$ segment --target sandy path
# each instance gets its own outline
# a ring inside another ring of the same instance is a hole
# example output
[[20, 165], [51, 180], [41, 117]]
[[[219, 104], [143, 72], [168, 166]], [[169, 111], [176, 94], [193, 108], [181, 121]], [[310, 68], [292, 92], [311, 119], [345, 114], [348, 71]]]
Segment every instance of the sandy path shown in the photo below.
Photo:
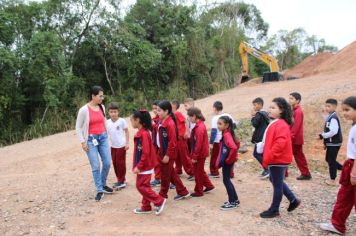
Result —
[[[98, 233], [109, 235], [229, 235], [284, 235], [288, 233], [295, 235], [328, 235], [318, 230], [317, 223], [328, 220], [338, 188], [328, 187], [322, 184], [326, 174], [325, 168], [318, 168], [313, 171], [313, 180], [309, 182], [297, 182], [294, 178], [299, 174], [293, 167], [288, 182], [292, 188], [303, 201], [303, 206], [298, 210], [290, 214], [286, 213], [287, 201], [283, 201], [280, 219], [263, 220], [258, 217], [259, 213], [267, 208], [271, 199], [271, 187], [269, 182], [258, 180], [259, 168], [249, 152], [243, 155], [235, 168], [238, 176], [233, 180], [242, 203], [238, 210], [227, 212], [220, 211], [219, 207], [227, 198], [221, 179], [213, 180], [216, 186], [216, 190], [202, 198], [176, 202], [172, 200], [175, 192], [171, 190], [166, 211], [159, 217], [147, 215], [143, 216], [133, 215], [132, 210], [139, 205], [140, 197], [134, 186], [134, 175], [129, 172], [127, 175], [129, 187], [110, 196], [106, 195], [105, 199], [99, 203], [93, 201], [95, 191], [87, 158], [81, 149], [73, 130], [44, 138], [21, 143], [0, 149], [0, 230], [0, 235], [91, 235]], [[211, 110], [212, 103], [216, 100], [221, 100], [225, 106], [225, 110], [238, 119], [248, 118], [251, 100], [257, 96], [262, 96], [267, 102], [276, 96], [286, 96], [291, 92], [297, 90], [302, 92], [304, 105], [314, 104], [330, 96], [341, 98], [356, 93], [356, 77], [352, 74], [345, 74], [341, 76], [313, 77], [306, 79], [259, 85], [246, 85], [197, 101], [197, 106], [202, 109], [208, 121], [206, 126], [210, 126]], [[349, 219], [349, 235], [356, 235], [356, 216]], [[318, 162], [324, 153], [320, 152], [312, 155], [311, 159]], [[108, 183], [114, 183], [114, 173], [111, 169]], [[184, 175], [183, 179], [190, 191], [194, 183], [186, 181]], [[131, 149], [128, 154], [128, 170], [131, 166]], [[316, 144], [307, 144], [310, 148]], [[131, 138], [135, 131], [131, 130]]]

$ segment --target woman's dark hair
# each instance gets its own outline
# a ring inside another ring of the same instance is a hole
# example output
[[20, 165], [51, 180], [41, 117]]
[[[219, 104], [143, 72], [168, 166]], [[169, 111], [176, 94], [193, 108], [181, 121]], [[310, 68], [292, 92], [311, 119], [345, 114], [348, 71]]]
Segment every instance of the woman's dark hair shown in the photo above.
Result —
[[196, 107], [193, 107], [189, 109], [188, 112], [188, 116], [193, 117], [191, 116], [196, 116], [196, 118], [201, 119], [199, 120], [205, 121], [205, 118], [202, 113], [200, 109]]
[[150, 113], [146, 110], [137, 110], [133, 112], [132, 117], [135, 119], [139, 119], [140, 124], [146, 129], [152, 131], [152, 122]]
[[[90, 100], [92, 99], [92, 95], [96, 96], [97, 95], [101, 92], [99, 91], [104, 92], [104, 89], [100, 86], [95, 85], [91, 87], [90, 90], [90, 95], [89, 93]], [[103, 106], [100, 104], [99, 103], [99, 107], [102, 112], [104, 116], [105, 118], [106, 116], [106, 114], [105, 114]]]
[[283, 119], [291, 126], [293, 125], [293, 116], [292, 112], [291, 107], [287, 101], [283, 98], [281, 97], [277, 97], [272, 100], [272, 102], [276, 103], [280, 110], [282, 111], [281, 116], [280, 118]]
[[356, 96], [349, 96], [351, 97], [347, 97], [343, 102], [344, 105], [347, 105], [353, 108], [354, 109], [356, 109]]
[[172, 111], [172, 106], [170, 102], [166, 100], [162, 100], [164, 101], [159, 102], [158, 106], [163, 110], [166, 111], [168, 111], [168, 115], [173, 119], [175, 125], [176, 135], [177, 141], [178, 139], [178, 131], [176, 118], [173, 112]]
[[229, 128], [228, 128], [232, 136], [235, 143], [236, 145], [238, 142], [238, 141], [234, 131], [234, 123], [232, 119], [230, 117], [226, 116], [223, 116], [219, 117], [219, 120], [223, 121], [224, 123], [229, 125]]
[[95, 85], [90, 88], [90, 93], [89, 95], [91, 100], [93, 94], [95, 96], [99, 94], [99, 92], [104, 92], [104, 89], [100, 86]]

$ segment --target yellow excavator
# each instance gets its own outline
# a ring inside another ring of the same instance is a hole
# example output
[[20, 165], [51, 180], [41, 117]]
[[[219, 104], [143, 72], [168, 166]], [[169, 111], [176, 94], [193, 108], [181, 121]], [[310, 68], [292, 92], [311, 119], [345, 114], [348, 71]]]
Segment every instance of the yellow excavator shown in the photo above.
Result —
[[280, 74], [279, 70], [278, 60], [272, 56], [257, 49], [245, 42], [241, 42], [239, 46], [239, 52], [241, 57], [242, 67], [242, 72], [241, 83], [246, 82], [249, 78], [248, 54], [252, 55], [253, 56], [268, 65], [270, 69], [270, 72], [268, 72], [264, 73], [262, 82], [278, 81], [283, 79], [282, 75]]

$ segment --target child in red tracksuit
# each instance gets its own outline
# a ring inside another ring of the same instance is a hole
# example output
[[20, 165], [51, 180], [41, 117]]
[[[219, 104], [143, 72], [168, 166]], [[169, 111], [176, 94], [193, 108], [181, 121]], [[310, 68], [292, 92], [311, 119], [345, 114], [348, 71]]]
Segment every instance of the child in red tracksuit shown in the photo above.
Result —
[[174, 168], [174, 164], [177, 154], [177, 146], [178, 134], [175, 117], [172, 111], [172, 107], [169, 101], [164, 100], [159, 103], [157, 111], [161, 121], [158, 128], [158, 134], [156, 138], [158, 138], [157, 144], [159, 147], [158, 153], [158, 157], [160, 162], [161, 178], [161, 182], [160, 195], [165, 198], [168, 198], [168, 191], [171, 183], [175, 186], [177, 194], [173, 200], [179, 200], [189, 198], [190, 194], [175, 171]]
[[137, 190], [141, 193], [142, 197], [142, 207], [134, 210], [134, 213], [139, 214], [151, 213], [152, 211], [151, 203], [153, 203], [156, 208], [155, 210], [155, 214], [158, 215], [163, 211], [166, 201], [163, 197], [159, 195], [151, 189], [150, 182], [151, 176], [153, 172], [154, 166], [157, 165], [157, 161], [155, 149], [152, 142], [151, 135], [149, 131], [152, 127], [152, 123], [150, 115], [146, 110], [142, 110], [138, 111], [135, 111], [132, 116], [131, 119], [132, 126], [138, 130], [134, 138], [133, 170], [133, 174], [137, 174], [136, 182], [136, 186]]
[[307, 161], [303, 151], [304, 137], [304, 121], [303, 112], [300, 105], [301, 100], [301, 96], [298, 92], [294, 92], [289, 95], [289, 103], [293, 109], [293, 116], [294, 122], [291, 128], [291, 133], [292, 145], [293, 155], [298, 168], [302, 174], [296, 178], [298, 180], [309, 180], [312, 178], [309, 170]]
[[179, 101], [175, 100], [174, 99], [171, 103], [172, 105], [172, 109], [176, 118], [177, 123], [178, 133], [177, 152], [178, 150], [175, 168], [176, 173], [179, 175], [183, 174], [182, 173], [182, 167], [184, 168], [185, 172], [189, 175], [187, 179], [191, 181], [194, 180], [193, 167], [191, 159], [189, 155], [188, 146], [184, 136], [185, 136], [186, 132], [186, 119], [178, 110], [180, 106], [180, 105]]
[[291, 107], [284, 98], [274, 98], [269, 109], [269, 115], [273, 120], [266, 129], [263, 139], [263, 141], [257, 144], [257, 149], [258, 153], [263, 153], [263, 161], [262, 163], [264, 168], [269, 168], [270, 176], [270, 180], [273, 186], [273, 200], [269, 209], [261, 213], [259, 217], [266, 218], [271, 218], [279, 216], [279, 210], [283, 195], [286, 196], [290, 203], [287, 211], [290, 212], [296, 209], [300, 205], [301, 201], [295, 197], [294, 193], [289, 189], [288, 185], [284, 182], [285, 172], [288, 166], [292, 161], [292, 148], [290, 127], [292, 123], [292, 114]]
[[337, 198], [333, 211], [331, 221], [330, 223], [324, 223], [319, 226], [324, 230], [339, 234], [345, 234], [346, 228], [345, 223], [353, 208], [356, 209], [356, 166], [355, 162], [356, 156], [356, 96], [352, 96], [344, 100], [342, 106], [344, 118], [353, 122], [352, 127], [349, 134], [347, 148], [347, 160], [344, 162], [339, 182], [341, 186], [338, 193]]
[[231, 180], [230, 176], [231, 170], [238, 158], [238, 150], [240, 146], [240, 142], [236, 139], [234, 131], [233, 122], [231, 118], [227, 116], [221, 116], [218, 120], [217, 124], [218, 128], [222, 133], [222, 137], [220, 142], [220, 146], [219, 153], [216, 163], [217, 168], [222, 167], [223, 177], [223, 182], [227, 191], [228, 195], [228, 201], [223, 204], [220, 208], [222, 210], [229, 210], [234, 209], [238, 207], [240, 203], [234, 186]]
[[[157, 140], [155, 137], [157, 136], [159, 121], [160, 123], [160, 119], [157, 113], [157, 111], [158, 105], [160, 101], [157, 100], [153, 102], [152, 107], [153, 114], [155, 115], [152, 119], [152, 133], [153, 141], [155, 148], [155, 149], [158, 154], [158, 149]], [[161, 178], [160, 167], [159, 163], [155, 166], [154, 171], [154, 180], [151, 181], [151, 186], [154, 187], [160, 186], [161, 182], [160, 180]]]
[[195, 186], [194, 193], [191, 194], [192, 197], [200, 197], [214, 189], [214, 187], [204, 169], [205, 160], [209, 154], [209, 144], [207, 132], [204, 122], [206, 120], [202, 114], [200, 109], [193, 107], [188, 110], [188, 115], [191, 122], [195, 124], [194, 128], [192, 129], [190, 138], [191, 146], [191, 156], [194, 168], [195, 180], [196, 185]]

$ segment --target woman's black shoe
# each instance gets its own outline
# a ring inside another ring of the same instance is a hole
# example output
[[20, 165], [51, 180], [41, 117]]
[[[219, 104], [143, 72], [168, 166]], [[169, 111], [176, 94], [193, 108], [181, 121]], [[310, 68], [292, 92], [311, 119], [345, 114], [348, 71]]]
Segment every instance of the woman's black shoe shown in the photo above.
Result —
[[260, 217], [263, 218], [274, 218], [280, 216], [279, 212], [271, 211], [272, 210], [267, 210], [265, 211], [261, 213], [260, 212]]

